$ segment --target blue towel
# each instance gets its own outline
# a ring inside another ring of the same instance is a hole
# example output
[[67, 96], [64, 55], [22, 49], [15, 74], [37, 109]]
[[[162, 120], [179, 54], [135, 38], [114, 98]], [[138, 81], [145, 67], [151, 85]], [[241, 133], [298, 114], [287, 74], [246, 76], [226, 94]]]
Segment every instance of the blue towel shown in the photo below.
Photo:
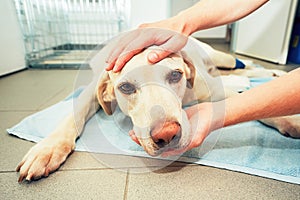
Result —
[[[292, 183], [300, 184], [300, 140], [285, 137], [279, 134], [276, 130], [263, 125], [256, 121], [251, 121], [220, 129], [210, 134], [201, 146], [185, 153], [177, 160], [185, 162], [194, 163], [237, 171]], [[119, 111], [115, 112], [112, 116], [106, 116], [101, 109], [87, 123], [82, 135], [77, 141], [76, 150], [100, 153], [106, 153], [149, 157], [140, 146], [133, 142], [128, 135], [131, 124], [130, 120]], [[38, 142], [47, 136], [56, 126], [72, 109], [72, 99], [77, 97], [81, 92], [83, 88], [80, 88], [64, 100], [44, 110], [34, 114], [26, 118], [12, 128], [8, 129], [8, 133], [30, 141]], [[250, 82], [256, 85], [268, 80], [254, 79]]]

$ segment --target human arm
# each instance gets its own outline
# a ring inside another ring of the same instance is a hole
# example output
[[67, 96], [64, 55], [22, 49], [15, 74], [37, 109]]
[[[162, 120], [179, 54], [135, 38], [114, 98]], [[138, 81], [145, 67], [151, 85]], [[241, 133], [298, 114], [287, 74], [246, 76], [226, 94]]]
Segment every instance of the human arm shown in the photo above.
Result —
[[300, 114], [300, 68], [298, 68], [281, 77], [256, 87], [244, 92], [228, 98], [222, 101], [201, 103], [193, 106], [187, 109], [186, 112], [192, 126], [193, 136], [190, 143], [186, 148], [165, 153], [165, 156], [176, 155], [201, 145], [204, 139], [213, 131], [220, 128], [239, 123], [254, 120], [296, 114]]
[[222, 25], [231, 23], [240, 19], [248, 15], [253, 12], [267, 2], [269, 0], [254, 0], [250, 1], [232, 0], [201, 0], [193, 6], [181, 12], [175, 16], [169, 19], [158, 22], [146, 24], [142, 25], [142, 27], [158, 27], [163, 28], [163, 27], [171, 29], [185, 35], [190, 35], [195, 32], [201, 30], [211, 28]]
[[225, 118], [224, 122], [224, 126], [228, 126], [234, 124], [247, 121], [281, 116], [296, 114], [300, 114], [300, 68], [287, 73], [288, 74], [254, 88], [245, 92], [225, 100], [226, 110]]
[[[185, 46], [184, 40], [178, 42], [173, 31], [184, 36], [188, 36], [197, 31], [210, 28], [221, 25], [227, 24], [235, 21], [251, 13], [268, 1], [269, 0], [254, 0], [250, 1], [232, 0], [201, 0], [193, 6], [181, 12], [175, 16], [158, 22], [144, 24], [140, 25], [140, 29], [146, 29], [144, 30], [137, 30], [129, 33], [125, 36], [117, 47], [111, 53], [107, 60], [108, 65], [106, 70], [112, 70], [116, 72], [120, 71], [129, 60], [135, 55], [143, 50], [143, 49], [152, 45], [156, 45], [161, 48], [152, 51], [148, 55], [148, 61], [151, 63], [155, 63], [163, 59], [173, 52], [173, 49], [179, 50]], [[151, 32], [153, 28], [162, 33], [159, 39], [157, 38], [157, 34], [151, 34], [146, 32]], [[168, 48], [172, 45], [172, 49]], [[163, 30], [170, 30], [168, 32]]]

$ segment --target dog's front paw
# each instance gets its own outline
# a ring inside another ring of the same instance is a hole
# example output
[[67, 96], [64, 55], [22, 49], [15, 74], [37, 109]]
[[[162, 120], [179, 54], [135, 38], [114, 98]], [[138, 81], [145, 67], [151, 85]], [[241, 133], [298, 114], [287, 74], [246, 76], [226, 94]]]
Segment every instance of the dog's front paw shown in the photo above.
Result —
[[293, 116], [278, 117], [274, 118], [270, 118], [262, 120], [259, 120], [263, 123], [273, 127], [277, 129], [283, 135], [294, 138], [300, 138], [300, 116], [296, 115], [291, 115]]
[[28, 181], [36, 180], [42, 177], [48, 177], [49, 173], [54, 171], [58, 169], [62, 163], [66, 160], [67, 156], [72, 152], [75, 146], [75, 142], [61, 139], [61, 138], [57, 139], [54, 137], [50, 137], [43, 140], [31, 148], [27, 154], [24, 157], [17, 167], [16, 171], [20, 172], [20, 176], [18, 182], [22, 182], [24, 179]]

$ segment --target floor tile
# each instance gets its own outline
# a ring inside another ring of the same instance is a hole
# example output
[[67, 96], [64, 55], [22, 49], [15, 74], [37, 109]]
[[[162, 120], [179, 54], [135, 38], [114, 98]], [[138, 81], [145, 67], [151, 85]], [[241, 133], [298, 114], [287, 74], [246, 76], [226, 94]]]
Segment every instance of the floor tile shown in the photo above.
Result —
[[63, 91], [67, 88], [73, 88], [74, 77], [76, 77], [77, 70], [26, 70], [0, 79], [0, 91], [1, 95], [0, 102], [0, 110], [4, 111], [29, 110], [36, 110], [42, 105]]
[[300, 195], [300, 185], [294, 185], [272, 180], [231, 171], [201, 166], [189, 166], [185, 167], [169, 167], [154, 173], [138, 174], [134, 174], [130, 173], [128, 183], [127, 199], [133, 200], [137, 199], [153, 199], [157, 200], [164, 199], [196, 199], [194, 200], [203, 199], [294, 199], [298, 199]]
[[150, 172], [154, 171], [159, 170], [167, 166], [184, 166], [188, 165], [186, 163], [178, 162], [149, 158], [134, 156], [117, 155], [107, 154], [99, 154], [89, 153], [91, 157], [107, 168], [117, 169], [122, 171], [126, 170], [130, 168], [132, 173], [133, 172], [138, 173]]
[[123, 199], [127, 173], [120, 172], [112, 170], [77, 170], [73, 171], [59, 171], [50, 175], [46, 179], [42, 179], [38, 181], [34, 181], [30, 183], [25, 182], [20, 184], [17, 181], [17, 177], [15, 173], [0, 173], [0, 199], [7, 199], [11, 200], [18, 199], [72, 199], [70, 200], [79, 199], [101, 199], [106, 200], [110, 199], [115, 200], [121, 200]]
[[34, 144], [34, 143], [20, 139], [16, 137], [9, 135], [6, 131], [6, 129], [11, 127], [19, 122], [20, 120], [29, 115], [33, 113], [31, 112], [22, 112], [19, 111], [15, 112], [0, 112], [0, 161], [1, 159], [0, 166], [0, 171], [14, 171], [17, 165], [21, 160], [25, 154]]
[[46, 108], [64, 99], [78, 88], [87, 86], [91, 81], [93, 76], [93, 72], [90, 70], [85, 69], [83, 70], [66, 70], [66, 74], [68, 71], [73, 72], [66, 77], [64, 77], [56, 78], [60, 81], [63, 80], [62, 83], [58, 83], [61, 85], [64, 85], [64, 88], [51, 97], [46, 101], [41, 104], [38, 108], [38, 110], [41, 110]]

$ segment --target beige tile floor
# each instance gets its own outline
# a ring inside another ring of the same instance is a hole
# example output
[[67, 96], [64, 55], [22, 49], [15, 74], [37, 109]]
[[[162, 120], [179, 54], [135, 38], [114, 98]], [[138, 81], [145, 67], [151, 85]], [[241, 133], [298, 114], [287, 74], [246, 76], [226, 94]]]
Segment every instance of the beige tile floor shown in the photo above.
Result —
[[74, 152], [60, 169], [47, 178], [29, 183], [17, 183], [18, 175], [14, 170], [18, 162], [34, 143], [22, 140], [7, 134], [6, 129], [19, 122], [22, 118], [59, 101], [71, 92], [77, 76], [78, 70], [26, 70], [12, 75], [0, 78], [0, 160], [0, 199], [101, 199], [126, 199], [130, 200], [139, 199], [261, 199], [300, 199], [300, 185], [291, 184], [269, 179], [231, 171], [198, 165], [189, 165], [177, 163], [153, 172], [139, 173], [132, 172], [139, 169], [143, 171], [143, 167], [135, 165], [135, 158], [112, 155], [98, 155], [101, 159], [112, 160], [118, 169], [107, 167], [91, 154], [82, 152]]

